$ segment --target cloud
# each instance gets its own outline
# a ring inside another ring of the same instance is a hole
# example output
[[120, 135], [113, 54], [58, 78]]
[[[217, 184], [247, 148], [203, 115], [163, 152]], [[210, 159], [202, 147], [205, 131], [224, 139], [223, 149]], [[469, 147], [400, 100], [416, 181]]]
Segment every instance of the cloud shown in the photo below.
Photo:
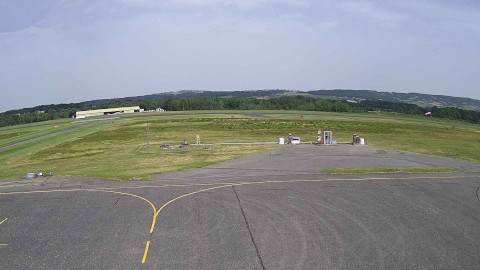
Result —
[[280, 4], [304, 7], [308, 7], [311, 0], [165, 0], [161, 1], [155, 0], [118, 0], [124, 4], [136, 6], [153, 7], [166, 7], [179, 8], [202, 7], [222, 7], [249, 8], [255, 8], [267, 5], [271, 5]]
[[13, 32], [27, 28], [32, 25], [44, 19], [58, 3], [57, 4], [57, 0], [35, 1], [22, 0], [12, 1], [4, 1], [0, 0], [0, 32]]
[[128, 96], [168, 90], [194, 89], [229, 90], [275, 88], [304, 89], [329, 88], [400, 89], [436, 93], [448, 93], [454, 89], [461, 95], [478, 97], [479, 71], [480, 53], [476, 45], [480, 42], [478, 8], [461, 6], [428, 0], [403, 1], [387, 0], [362, 0], [358, 2], [338, 0], [63, 0], [37, 21], [36, 14], [30, 18], [12, 17], [14, 23], [19, 25], [18, 30], [0, 34], [0, 82], [0, 110], [44, 103], [81, 101], [89, 99]]
[[374, 21], [378, 23], [382, 23], [392, 25], [402, 22], [409, 19], [409, 16], [406, 14], [385, 9], [373, 4], [370, 2], [344, 2], [340, 4], [340, 8], [345, 11], [370, 20]]

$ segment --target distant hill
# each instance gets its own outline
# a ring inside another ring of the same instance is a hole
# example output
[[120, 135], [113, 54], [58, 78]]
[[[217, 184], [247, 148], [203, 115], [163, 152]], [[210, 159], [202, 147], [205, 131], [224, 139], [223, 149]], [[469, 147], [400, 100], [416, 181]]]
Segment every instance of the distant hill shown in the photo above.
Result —
[[410, 93], [380, 92], [368, 90], [320, 90], [308, 91], [272, 90], [219, 91], [186, 90], [175, 92], [169, 92], [121, 98], [94, 100], [77, 103], [41, 105], [34, 107], [8, 111], [0, 114], [0, 127], [28, 123], [71, 117], [78, 111], [87, 110], [131, 106], [139, 106], [147, 111], [160, 107], [170, 111], [191, 110], [293, 110], [347, 112], [359, 112], [378, 111], [402, 113], [418, 115], [430, 115], [434, 117], [468, 121], [474, 123], [480, 123], [480, 101], [468, 98]]
[[469, 98], [413, 93], [384, 92], [369, 90], [349, 90], [337, 89], [335, 90], [319, 90], [307, 91], [281, 90], [256, 90], [234, 91], [214, 91], [192, 90], [186, 90], [175, 92], [169, 92], [121, 98], [95, 100], [83, 102], [81, 104], [93, 106], [120, 101], [151, 100], [160, 100], [184, 98], [255, 98], [265, 98], [286, 95], [308, 95], [316, 97], [331, 99], [342, 99], [354, 101], [371, 100], [379, 100], [415, 104], [424, 107], [431, 107], [435, 106], [442, 107], [454, 107], [469, 110], [480, 111], [480, 100], [477, 100]]
[[88, 101], [82, 103], [86, 105], [96, 105], [120, 101], [150, 100], [164, 100], [169, 99], [192, 98], [255, 98], [272, 97], [281, 95], [290, 92], [295, 92], [297, 91], [277, 90], [256, 90], [234, 91], [214, 91], [192, 90], [181, 90], [183, 91], [169, 92], [159, 93], [140, 96], [134, 96], [122, 98], [105, 99]]
[[442, 107], [453, 107], [470, 110], [480, 111], [480, 100], [477, 100], [469, 98], [456, 97], [441, 95], [435, 95], [415, 93], [382, 92], [369, 90], [342, 90], [324, 90], [310, 91], [306, 93], [316, 96], [331, 97], [348, 99], [357, 101], [366, 100], [380, 100], [394, 102], [401, 102], [415, 104], [424, 107], [431, 107], [435, 106]]

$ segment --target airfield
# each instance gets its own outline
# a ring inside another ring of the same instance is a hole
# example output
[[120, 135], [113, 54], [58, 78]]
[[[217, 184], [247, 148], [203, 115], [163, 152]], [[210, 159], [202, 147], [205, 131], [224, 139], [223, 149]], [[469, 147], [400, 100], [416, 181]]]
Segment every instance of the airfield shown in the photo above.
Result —
[[[478, 142], [469, 145], [460, 136], [459, 149], [473, 148], [462, 159], [388, 149], [388, 140], [376, 135], [384, 130], [393, 137], [388, 125], [399, 128], [406, 122], [411, 128], [418, 124], [417, 135], [412, 131], [406, 141], [396, 139], [394, 147], [427, 151], [452, 147], [447, 140], [430, 149], [426, 139], [435, 140], [436, 135], [426, 136], [422, 129], [450, 133], [465, 134], [465, 138], [478, 136], [478, 128], [460, 123], [441, 122], [430, 124], [417, 119], [371, 118], [360, 116], [363, 125], [353, 125], [352, 115], [304, 115], [300, 120], [295, 113], [280, 119], [298, 134], [316, 117], [338, 122], [339, 138], [350, 136], [350, 127], [367, 130], [379, 127], [384, 129], [370, 131], [369, 141], [387, 140], [384, 145], [360, 146], [345, 145], [325, 146], [307, 144], [254, 150], [239, 157], [230, 155], [227, 161], [158, 174], [152, 173], [148, 181], [118, 181], [95, 176], [93, 169], [76, 171], [80, 176], [58, 176], [30, 179], [11, 177], [0, 181], [0, 265], [5, 269], [319, 269], [480, 269], [480, 198], [480, 163], [475, 161]], [[118, 129], [108, 122], [94, 122], [66, 124], [65, 131], [52, 134], [41, 128], [15, 141], [10, 137], [4, 147], [16, 144], [0, 153], [1, 167], [21, 171], [30, 163], [13, 167], [5, 157], [28, 161], [30, 156], [22, 153], [30, 147], [42, 158], [39, 152], [48, 152], [55, 157], [38, 161], [38, 164], [53, 164], [64, 161], [67, 168], [77, 158], [100, 158], [89, 148], [77, 148], [91, 155], [66, 158], [60, 153], [52, 153], [56, 148], [64, 150], [101, 135], [108, 137], [119, 130], [138, 129], [132, 122], [120, 123]], [[265, 120], [266, 114], [247, 115], [241, 125], [231, 126], [238, 121], [228, 114], [216, 128], [220, 136], [213, 141], [232, 137], [222, 129], [225, 125], [235, 133], [244, 130], [243, 139], [260, 140], [266, 135], [275, 136], [288, 129], [278, 129], [276, 119]], [[404, 173], [326, 174], [320, 169], [367, 168], [427, 168], [446, 167], [456, 171], [441, 173]], [[110, 177], [135, 176], [137, 168], [120, 161], [112, 166], [117, 172], [105, 171]], [[134, 150], [149, 158], [154, 155], [170, 156], [157, 150], [151, 154], [142, 149], [145, 138], [142, 132], [131, 144]], [[256, 133], [250, 128], [258, 123], [273, 127]], [[216, 155], [215, 151], [230, 151], [228, 147], [205, 151], [207, 155]], [[179, 116], [182, 121], [163, 123], [170, 128], [185, 120], [185, 116]], [[188, 157], [189, 152], [172, 152]], [[311, 128], [303, 137], [315, 130]], [[210, 134], [204, 131], [202, 138]]]
[[[3, 269], [237, 269], [406, 269], [414, 268], [437, 269], [475, 269], [479, 267], [480, 233], [477, 228], [480, 221], [480, 202], [477, 197], [480, 184], [480, 167], [479, 163], [398, 151], [386, 151], [369, 147], [344, 146], [330, 147], [303, 145], [274, 150], [202, 168], [154, 176], [150, 181], [120, 182], [89, 178], [50, 178], [43, 181], [29, 180], [3, 181], [0, 188], [1, 216], [7, 218], [0, 226], [0, 262]], [[410, 166], [416, 167], [446, 164], [460, 171], [457, 173], [429, 174], [403, 174], [327, 175], [317, 172], [318, 167], [334, 167], [342, 161], [357, 167]]]

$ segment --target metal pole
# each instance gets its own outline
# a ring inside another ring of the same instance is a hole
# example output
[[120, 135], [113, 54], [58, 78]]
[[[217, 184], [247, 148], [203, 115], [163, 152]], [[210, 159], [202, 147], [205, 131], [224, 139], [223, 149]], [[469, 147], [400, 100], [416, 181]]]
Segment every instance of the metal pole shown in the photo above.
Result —
[[146, 139], [147, 149], [149, 152], [150, 147], [149, 138], [149, 124], [147, 121], [146, 128]]

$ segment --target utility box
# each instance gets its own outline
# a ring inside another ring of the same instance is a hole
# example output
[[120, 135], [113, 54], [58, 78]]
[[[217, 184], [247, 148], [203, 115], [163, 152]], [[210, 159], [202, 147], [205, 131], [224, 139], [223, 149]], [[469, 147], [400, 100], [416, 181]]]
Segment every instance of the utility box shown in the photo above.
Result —
[[323, 144], [329, 145], [333, 144], [333, 132], [331, 131], [324, 131], [324, 137]]
[[322, 138], [323, 140], [322, 136], [322, 132], [323, 131], [319, 130], [317, 132], [317, 144], [322, 144]]
[[291, 142], [292, 145], [295, 145], [300, 144], [301, 140], [300, 137], [292, 137]]
[[353, 137], [352, 145], [366, 145], [367, 143], [366, 139], [364, 138], [359, 137], [357, 134], [354, 134]]

